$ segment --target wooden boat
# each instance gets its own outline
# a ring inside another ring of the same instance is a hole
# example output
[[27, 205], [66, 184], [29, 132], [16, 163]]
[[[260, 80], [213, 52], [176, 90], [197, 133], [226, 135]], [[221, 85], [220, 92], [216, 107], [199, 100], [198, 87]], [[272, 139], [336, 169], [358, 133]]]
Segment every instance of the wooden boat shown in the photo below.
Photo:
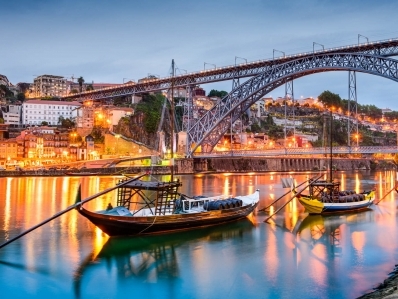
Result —
[[[117, 197], [116, 208], [109, 205], [107, 209], [94, 212], [87, 210], [82, 203], [77, 209], [80, 214], [84, 216], [103, 231], [110, 236], [135, 235], [144, 235], [173, 232], [217, 225], [244, 218], [254, 211], [259, 201], [259, 189], [252, 194], [232, 198], [219, 196], [207, 197], [203, 196], [191, 197], [178, 193], [178, 189], [181, 185], [180, 181], [161, 182], [136, 180], [123, 184], [117, 188]], [[81, 201], [80, 188], [77, 197], [77, 203]]]
[[375, 190], [365, 191], [357, 194], [355, 191], [340, 191], [340, 182], [315, 181], [309, 183], [309, 193], [308, 195], [300, 193], [297, 197], [300, 203], [305, 207], [309, 214], [322, 214], [359, 211], [367, 208], [372, 204], [375, 199]]
[[334, 181], [333, 176], [333, 151], [333, 119], [332, 110], [330, 110], [329, 139], [329, 148], [330, 152], [329, 161], [329, 180], [323, 180], [309, 181], [309, 195], [305, 195], [301, 193], [296, 195], [299, 201], [306, 209], [311, 214], [320, 214], [335, 213], [359, 211], [368, 208], [373, 202], [375, 198], [375, 190], [365, 191], [361, 193], [357, 193], [354, 191], [349, 190], [345, 191], [340, 191], [340, 182]]

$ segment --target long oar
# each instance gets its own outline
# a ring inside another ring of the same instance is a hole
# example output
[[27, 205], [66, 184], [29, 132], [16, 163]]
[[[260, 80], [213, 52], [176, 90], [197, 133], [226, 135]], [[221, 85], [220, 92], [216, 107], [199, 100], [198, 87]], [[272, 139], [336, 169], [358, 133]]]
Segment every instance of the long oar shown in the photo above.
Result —
[[[0, 249], [5, 246], [11, 243], [32, 231], [47, 223], [56, 218], [74, 209], [79, 206], [100, 196], [120, 187], [138, 179], [146, 175], [146, 173], [135, 178], [133, 178], [117, 185], [115, 187], [109, 188], [99, 193], [94, 195], [87, 198], [82, 201], [77, 202], [73, 205], [72, 205], [65, 209], [57, 213], [51, 217], [45, 220], [31, 228], [23, 232], [17, 236], [0, 245]], [[79, 192], [80, 194], [80, 189]]]
[[397, 188], [397, 186], [395, 186], [387, 193], [378, 201], [376, 201], [378, 202], [373, 204], [377, 205], [384, 199], [394, 190], [396, 190], [398, 193]]
[[[287, 192], [275, 200], [267, 206], [264, 208], [258, 210], [260, 213], [260, 211], [264, 211], [266, 210], [273, 205], [278, 201], [283, 198], [290, 193], [291, 193], [291, 190]], [[317, 176], [319, 177], [315, 177], [311, 179], [309, 179], [313, 181], [313, 182], [318, 180], [319, 178], [323, 176], [322, 174], [320, 175]], [[297, 188], [301, 186], [306, 183], [308, 183], [308, 181], [304, 181], [304, 182], [298, 185]], [[302, 189], [301, 193], [303, 191]]]
[[284, 204], [271, 215], [263, 221], [266, 222], [281, 210], [290, 202], [296, 197], [299, 195], [307, 188], [312, 184], [314, 183], [314, 181], [309, 183], [308, 184], [308, 185], [303, 188], [303, 189], [298, 192]]

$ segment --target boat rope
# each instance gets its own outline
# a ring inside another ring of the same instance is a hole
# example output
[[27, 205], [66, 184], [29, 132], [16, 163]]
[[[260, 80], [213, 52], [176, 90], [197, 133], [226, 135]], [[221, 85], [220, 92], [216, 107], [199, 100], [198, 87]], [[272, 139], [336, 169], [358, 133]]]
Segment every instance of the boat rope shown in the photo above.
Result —
[[375, 203], [373, 204], [376, 205], [377, 205], [383, 200], [394, 190], [396, 190], [397, 187], [395, 185], [391, 190], [386, 193], [382, 198]]
[[[272, 202], [272, 203], [265, 207], [258, 210], [258, 212], [264, 211], [266, 210], [273, 205], [278, 201], [288, 195], [288, 194], [292, 192], [292, 190], [290, 190]], [[309, 181], [310, 181], [314, 182], [318, 180], [322, 175], [323, 174], [321, 174], [317, 176], [308, 180], [308, 181], [305, 181], [297, 186], [294, 186], [294, 189], [299, 187], [303, 185]]]
[[311, 185], [317, 181], [320, 177], [320, 175], [316, 180], [312, 181], [306, 181], [303, 183], [308, 182], [308, 184], [299, 191], [295, 193], [293, 197], [292, 197], [284, 204], [272, 214], [264, 220], [264, 222], [268, 222], [268, 220], [278, 213], [281, 210], [289, 203], [295, 198], [300, 196], [302, 192], [306, 189]]

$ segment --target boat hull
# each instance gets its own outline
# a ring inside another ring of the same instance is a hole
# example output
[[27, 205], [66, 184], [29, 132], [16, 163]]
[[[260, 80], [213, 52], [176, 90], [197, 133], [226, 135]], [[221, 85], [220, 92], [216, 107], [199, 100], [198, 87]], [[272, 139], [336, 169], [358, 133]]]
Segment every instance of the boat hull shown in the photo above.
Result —
[[78, 208], [79, 213], [83, 215], [104, 232], [110, 236], [117, 236], [140, 235], [167, 233], [217, 225], [234, 221], [247, 217], [257, 206], [258, 202], [235, 208], [196, 213], [178, 214], [155, 216], [119, 216], [105, 215], [90, 211], [82, 207]]
[[368, 208], [373, 203], [374, 199], [374, 193], [373, 191], [365, 197], [365, 200], [354, 202], [325, 203], [318, 200], [319, 199], [314, 199], [309, 196], [300, 196], [298, 199], [301, 204], [305, 207], [306, 211], [310, 214], [325, 214], [338, 213], [359, 211]]

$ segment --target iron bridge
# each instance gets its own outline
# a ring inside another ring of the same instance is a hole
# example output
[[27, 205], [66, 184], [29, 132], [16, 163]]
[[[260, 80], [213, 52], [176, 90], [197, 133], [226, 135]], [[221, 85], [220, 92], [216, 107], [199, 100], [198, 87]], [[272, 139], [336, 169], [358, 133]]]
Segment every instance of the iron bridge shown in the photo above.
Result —
[[[330, 155], [330, 147], [317, 147], [313, 148], [286, 148], [272, 149], [250, 150], [242, 150], [220, 151], [215, 151], [207, 153], [194, 153], [195, 158], [203, 158], [226, 157], [230, 156], [239, 157], [244, 157], [248, 156], [252, 157], [259, 156], [268, 156], [272, 157], [306, 155]], [[352, 147], [344, 146], [340, 146], [338, 147], [332, 147], [332, 151], [333, 155], [338, 154], [391, 154], [398, 153], [398, 146], [350, 146]]]

